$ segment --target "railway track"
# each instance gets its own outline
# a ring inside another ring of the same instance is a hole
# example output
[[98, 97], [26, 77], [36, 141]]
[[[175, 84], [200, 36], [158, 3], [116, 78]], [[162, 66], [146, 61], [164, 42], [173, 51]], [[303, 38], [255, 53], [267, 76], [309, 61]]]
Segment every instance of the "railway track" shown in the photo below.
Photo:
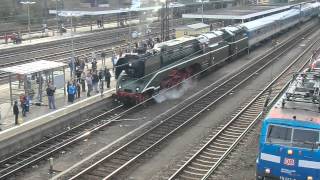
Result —
[[[241, 110], [226, 124], [216, 133], [211, 135], [207, 142], [204, 142], [205, 145], [199, 148], [194, 155], [189, 158], [168, 180], [181, 179], [192, 180], [199, 179], [203, 180], [210, 179], [211, 175], [218, 172], [216, 171], [221, 164], [236, 147], [239, 143], [258, 121], [262, 119], [267, 106], [273, 103], [286, 86], [286, 85], [290, 80], [295, 72], [299, 71], [308, 64], [310, 59], [306, 60], [302, 57], [313, 48], [320, 45], [320, 40], [318, 39], [306, 48], [302, 54], [298, 57], [277, 77], [261, 92]], [[266, 101], [267, 98], [273, 101]]]
[[[3, 49], [0, 53], [0, 59], [2, 63], [6, 58], [12, 58], [18, 55], [23, 57], [28, 56], [34, 56], [34, 53], [39, 53], [46, 54], [49, 52], [53, 51], [57, 52], [61, 51], [65, 51], [66, 47], [68, 47], [71, 53], [71, 37], [68, 38], [57, 40], [53, 42], [48, 42], [27, 46], [19, 47], [8, 49]], [[130, 27], [113, 28], [98, 32], [91, 33], [84, 36], [78, 36], [76, 35], [73, 37], [74, 41], [74, 46], [85, 44], [92, 42], [104, 40], [110, 40], [105, 37], [118, 37], [125, 38], [129, 39], [129, 28], [132, 32], [134, 31], [138, 31], [140, 32], [139, 28], [147, 24], [145, 23], [141, 23], [143, 24], [133, 25]], [[160, 22], [155, 22], [150, 25], [156, 30], [160, 30]], [[174, 19], [171, 23], [175, 24], [179, 24], [184, 21], [181, 19]]]
[[[35, 55], [40, 56], [47, 55], [51, 53], [67, 52], [71, 53], [71, 37], [64, 38], [66, 39], [59, 40], [52, 42], [41, 43], [41, 47], [34, 47], [35, 45], [29, 46], [33, 49], [29, 49], [29, 47], [22, 47], [26, 49], [17, 49], [19, 50], [13, 49], [12, 52], [5, 52], [0, 54], [0, 58], [1, 62], [8, 62], [8, 59], [13, 60], [17, 60], [34, 57]], [[109, 30], [79, 37], [76, 35], [73, 37], [74, 41], [74, 48], [80, 48], [87, 47], [92, 44], [95, 45], [99, 44], [104, 45], [110, 41], [119, 40], [119, 39], [123, 40], [128, 36], [129, 28], [118, 28], [120, 29]], [[135, 31], [137, 27], [132, 27], [132, 31]], [[153, 35], [155, 34], [150, 34]]]
[[33, 145], [33, 146], [22, 151], [0, 160], [0, 179], [8, 179], [9, 177], [13, 177], [18, 174], [18, 173], [40, 161], [44, 160], [48, 157], [52, 156], [60, 150], [67, 147], [71, 146], [77, 142], [84, 139], [90, 134], [94, 133], [107, 126], [109, 126], [114, 122], [111, 120], [117, 119], [124, 115], [127, 109], [120, 104], [112, 104], [111, 102], [110, 106], [105, 108], [105, 112], [101, 114], [83, 122], [52, 137], [48, 137], [40, 143]]
[[[112, 50], [112, 46], [116, 46], [119, 47], [124, 48], [128, 46], [128, 43], [125, 42], [125, 40], [112, 40], [108, 41], [102, 40], [101, 43], [97, 44], [90, 45], [89, 47], [83, 47], [75, 49], [74, 52], [79, 56], [85, 55], [89, 56], [92, 51], [92, 49], [95, 49], [96, 55], [98, 58], [103, 50], [105, 52], [107, 56], [111, 56]], [[67, 51], [63, 51], [46, 55], [39, 56], [32, 58], [21, 60], [12, 61], [7, 63], [0, 64], [0, 68], [15, 65], [17, 65], [30, 62], [44, 59], [49, 60], [61, 62], [68, 62], [68, 55], [70, 55], [70, 50], [65, 50]], [[135, 40], [142, 40], [146, 38], [151, 35], [152, 36], [156, 36], [161, 32], [155, 32], [149, 35], [143, 36]], [[0, 73], [0, 81], [8, 77], [8, 75], [9, 74], [1, 72], [3, 73]], [[111, 48], [105, 48], [106, 46]]]
[[172, 115], [160, 121], [161, 122], [116, 150], [112, 153], [96, 161], [88, 167], [80, 167], [78, 173], [70, 172], [70, 174], [64, 174], [63, 179], [117, 179], [121, 174], [138, 160], [142, 158], [145, 154], [161, 143], [167, 140], [172, 135], [180, 129], [196, 118], [202, 113], [228, 95], [231, 91], [249, 81], [253, 78], [255, 74], [263, 70], [273, 62], [278, 60], [279, 57], [291, 49], [299, 43], [298, 39], [302, 39], [315, 31], [313, 27], [309, 27], [304, 31], [299, 33], [286, 42], [282, 44], [277, 48], [263, 56], [256, 59], [253, 64], [252, 64], [219, 85], [213, 84], [196, 96], [193, 96], [192, 102], [188, 103]]
[[[1, 60], [0, 68], [15, 65], [21, 64], [44, 59], [49, 60], [63, 62], [67, 62], [68, 58], [70, 55], [72, 50], [70, 48], [70, 40], [68, 40], [66, 44], [60, 44], [56, 46], [50, 47], [46, 49], [40, 48], [35, 49], [31, 51], [23, 52], [22, 51], [21, 55], [14, 53], [0, 55], [0, 62]], [[110, 31], [111, 34], [106, 34], [106, 32], [101, 33], [98, 37], [92, 38], [91, 36], [75, 43], [74, 46], [78, 48], [73, 49], [77, 56], [86, 55], [90, 55], [93, 48], [97, 52], [96, 54], [98, 58], [102, 50], [106, 52], [107, 56], [110, 56], [112, 52], [112, 47], [116, 46], [124, 48], [128, 46], [124, 38], [117, 39], [113, 38], [114, 36], [119, 37], [127, 37], [128, 32], [128, 28], [124, 28], [121, 31], [115, 30]], [[146, 39], [151, 36], [152, 37], [159, 35], [160, 31], [155, 31], [155, 32], [142, 36], [134, 41]], [[8, 77], [8, 74], [1, 72], [0, 75], [0, 81]], [[28, 59], [28, 55], [32, 55], [39, 53], [41, 54], [35, 57], [29, 58]], [[56, 51], [53, 53], [47, 55], [46, 51]], [[181, 20], [177, 19], [176, 21], [178, 24]], [[19, 59], [19, 57], [23, 57], [23, 60]], [[105, 39], [107, 35], [108, 39]]]
[[[17, 22], [11, 21], [11, 23], [16, 23], [12, 29], [8, 29], [0, 30], [0, 35], [2, 35], [9, 32], [17, 32], [18, 29], [22, 30], [18, 32], [25, 34], [28, 34], [27, 25], [19, 25]], [[141, 16], [136, 16], [132, 15], [131, 17], [125, 17], [123, 16], [118, 18], [117, 16], [105, 17], [104, 22], [105, 23], [116, 23], [119, 21], [125, 20], [129, 20], [129, 18], [132, 20], [139, 20], [139, 17]], [[93, 20], [84, 20], [76, 24], [73, 25], [76, 27], [83, 27], [93, 25], [91, 26], [96, 26], [96, 22]], [[30, 27], [31, 33], [41, 33], [43, 28], [41, 24], [37, 25], [38, 24], [32, 25], [32, 23]], [[57, 29], [57, 24], [56, 20], [52, 19], [48, 19], [49, 23], [48, 24], [48, 29], [51, 30]], [[5, 24], [6, 24], [6, 22], [2, 22]]]

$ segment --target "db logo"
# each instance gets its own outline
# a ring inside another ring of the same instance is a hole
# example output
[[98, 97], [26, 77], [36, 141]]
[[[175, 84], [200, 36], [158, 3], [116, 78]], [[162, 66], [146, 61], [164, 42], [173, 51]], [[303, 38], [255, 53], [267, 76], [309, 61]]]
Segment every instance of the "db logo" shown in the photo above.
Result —
[[294, 163], [295, 165], [294, 159], [286, 158], [284, 160], [284, 164], [290, 166], [294, 166]]

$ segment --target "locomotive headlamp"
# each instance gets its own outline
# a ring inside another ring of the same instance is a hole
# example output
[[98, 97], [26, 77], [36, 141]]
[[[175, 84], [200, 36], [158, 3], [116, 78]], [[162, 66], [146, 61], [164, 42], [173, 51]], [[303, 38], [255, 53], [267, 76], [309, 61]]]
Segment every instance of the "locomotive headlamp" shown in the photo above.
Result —
[[293, 154], [293, 150], [290, 149], [287, 151], [288, 155], [292, 155]]
[[132, 65], [132, 63], [127, 64], [129, 65], [130, 68]]
[[120, 84], [118, 87], [120, 90], [122, 88]]
[[308, 176], [307, 179], [308, 180], [313, 180], [313, 177], [312, 176]]
[[266, 168], [265, 171], [266, 174], [270, 174], [271, 172], [272, 171], [268, 168]]
[[141, 89], [138, 87], [136, 87], [136, 91], [139, 91]]

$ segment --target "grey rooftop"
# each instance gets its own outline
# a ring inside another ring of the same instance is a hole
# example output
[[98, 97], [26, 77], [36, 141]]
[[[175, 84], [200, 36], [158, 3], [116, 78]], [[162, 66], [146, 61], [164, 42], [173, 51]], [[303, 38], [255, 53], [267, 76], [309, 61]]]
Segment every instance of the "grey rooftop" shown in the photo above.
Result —
[[0, 69], [0, 71], [11, 73], [19, 74], [24, 75], [30, 74], [38, 72], [60, 68], [65, 67], [68, 65], [66, 64], [61, 62], [49, 61], [43, 60], [39, 60], [41, 61], [37, 61], [29, 63], [18, 65]]
[[293, 6], [291, 5], [287, 5], [289, 6], [285, 6], [274, 8], [274, 6], [254, 6], [247, 8], [243, 8], [235, 7], [224, 9], [217, 9], [209, 11], [204, 11], [204, 12], [203, 16], [202, 13], [198, 13], [182, 14], [183, 18], [198, 18], [213, 19], [228, 20], [232, 19], [237, 20], [246, 20], [248, 19], [266, 15], [289, 9]]

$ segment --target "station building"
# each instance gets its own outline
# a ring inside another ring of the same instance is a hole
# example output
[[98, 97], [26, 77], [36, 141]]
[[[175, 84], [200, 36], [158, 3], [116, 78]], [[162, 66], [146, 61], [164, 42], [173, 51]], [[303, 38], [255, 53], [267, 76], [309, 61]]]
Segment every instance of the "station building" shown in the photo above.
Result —
[[177, 38], [181, 37], [185, 35], [192, 36], [197, 36], [199, 35], [210, 31], [210, 26], [206, 24], [202, 23], [195, 23], [197, 24], [193, 24], [179, 27], [175, 29], [176, 31], [176, 38]]

